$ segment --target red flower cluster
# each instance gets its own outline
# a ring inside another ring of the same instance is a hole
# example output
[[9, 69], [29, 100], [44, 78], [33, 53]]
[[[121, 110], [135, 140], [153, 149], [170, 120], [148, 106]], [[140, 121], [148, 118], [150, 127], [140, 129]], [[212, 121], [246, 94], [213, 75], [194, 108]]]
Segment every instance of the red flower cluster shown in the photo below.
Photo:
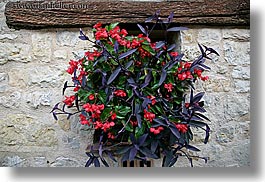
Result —
[[150, 130], [150, 132], [155, 134], [156, 135], [160, 133], [160, 132], [164, 130], [165, 129], [161, 126], [160, 126], [156, 128], [151, 127]]
[[95, 98], [94, 94], [90, 94], [88, 97], [89, 100], [94, 100]]
[[205, 81], [209, 79], [209, 77], [207, 76], [202, 76], [202, 70], [198, 69], [194, 69], [194, 73], [203, 81]]
[[74, 101], [75, 101], [75, 95], [70, 96], [68, 97], [69, 96], [65, 96], [65, 100], [63, 102], [68, 106], [72, 106]]
[[191, 63], [186, 62], [186, 63], [181, 62], [180, 65], [179, 69], [178, 67], [178, 72], [175, 74], [179, 77], [177, 78], [182, 81], [186, 79], [192, 79], [193, 77], [192, 73], [189, 71], [190, 67], [191, 67]]
[[74, 73], [74, 69], [75, 71], [78, 67], [78, 64], [80, 64], [76, 61], [72, 60], [70, 60], [69, 65], [70, 65], [66, 71], [71, 75]]
[[85, 57], [86, 55], [87, 60], [91, 61], [96, 60], [94, 59], [98, 57], [102, 54], [96, 50], [92, 52], [89, 51], [85, 52]]
[[136, 121], [130, 120], [131, 125], [134, 127], [138, 126], [138, 122]]
[[115, 126], [115, 124], [112, 120], [112, 122], [108, 122], [108, 121], [104, 123], [100, 122], [101, 121], [97, 121], [93, 124], [95, 125], [95, 129], [101, 129], [105, 132], [107, 132], [107, 129], [108, 131], [111, 127]]
[[176, 128], [182, 133], [186, 133], [188, 131], [188, 127], [187, 124], [183, 124], [177, 123], [179, 124], [175, 124]]
[[169, 84], [164, 84], [164, 88], [167, 89], [168, 92], [172, 92], [173, 85], [171, 84], [173, 83], [167, 83]]
[[102, 28], [102, 24], [101, 23], [98, 23], [92, 27], [95, 28], [97, 30], [95, 34], [95, 39], [98, 40], [108, 38], [108, 34], [106, 30], [106, 28]]
[[112, 113], [111, 111], [111, 117], [110, 115], [111, 120], [115, 120], [117, 117], [116, 113]]
[[148, 112], [145, 108], [144, 113], [144, 118], [149, 121], [152, 122], [155, 117], [155, 114], [151, 112]]
[[81, 114], [79, 115], [80, 121], [80, 123], [83, 125], [87, 125], [85, 124], [90, 125], [90, 123], [89, 122], [83, 114]]
[[108, 138], [114, 140], [115, 138], [115, 137], [110, 131], [107, 136]]
[[178, 56], [178, 52], [171, 52], [170, 55], [174, 57]]
[[83, 105], [83, 109], [84, 108], [86, 112], [90, 112], [92, 113], [91, 117], [94, 118], [100, 118], [101, 111], [104, 110], [104, 104], [102, 104], [98, 105], [94, 104], [87, 103]]
[[119, 97], [126, 97], [127, 94], [126, 93], [124, 90], [117, 90], [114, 92], [114, 96], [115, 95]]
[[151, 95], [146, 97], [149, 98], [151, 100], [151, 104], [154, 105], [155, 105], [156, 101], [155, 97]]

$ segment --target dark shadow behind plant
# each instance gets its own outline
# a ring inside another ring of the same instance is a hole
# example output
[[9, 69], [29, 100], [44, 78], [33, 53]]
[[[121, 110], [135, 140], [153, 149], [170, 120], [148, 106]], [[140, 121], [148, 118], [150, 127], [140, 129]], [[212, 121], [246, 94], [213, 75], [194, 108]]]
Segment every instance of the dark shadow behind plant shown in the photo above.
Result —
[[[214, 49], [198, 44], [201, 54], [194, 60], [189, 62], [182, 60], [184, 54], [180, 54], [174, 51], [177, 45], [168, 43], [167, 36], [169, 32], [186, 31], [187, 27], [172, 27], [173, 12], [164, 20], [160, 19], [159, 11], [145, 21], [149, 26], [137, 24], [142, 33], [137, 36], [129, 35], [125, 29], [120, 29], [118, 22], [103, 27], [99, 22], [93, 27], [93, 31], [95, 40], [91, 40], [80, 30], [80, 39], [94, 43], [95, 50], [86, 52], [83, 58], [76, 60], [70, 60], [67, 72], [72, 75], [73, 86], [65, 82], [63, 89], [63, 95], [66, 89], [73, 88], [74, 95], [66, 96], [64, 101], [55, 105], [51, 112], [56, 120], [60, 114], [66, 114], [69, 118], [78, 113], [82, 125], [91, 125], [95, 129], [94, 144], [87, 149], [88, 160], [85, 166], [88, 167], [92, 164], [98, 168], [102, 164], [109, 167], [106, 157], [116, 161], [116, 155], [121, 156], [121, 161], [132, 160], [141, 160], [145, 162], [149, 159], [157, 159], [162, 158], [162, 167], [170, 167], [174, 165], [180, 156], [186, 156], [191, 165], [194, 157], [202, 159], [207, 163], [207, 158], [198, 156], [191, 156], [188, 151], [201, 151], [196, 147], [189, 144], [193, 138], [191, 127], [199, 128], [205, 131], [204, 143], [208, 143], [210, 128], [206, 122], [211, 121], [204, 115], [205, 111], [203, 99], [204, 92], [196, 93], [194, 83], [199, 79], [203, 81], [207, 80], [208, 76], [202, 76], [203, 71], [211, 69], [205, 63], [210, 54], [218, 54]], [[149, 37], [153, 30], [159, 26], [164, 30], [165, 40], [156, 42], [152, 42]], [[76, 107], [76, 112], [69, 112], [68, 108]], [[188, 99], [186, 95], [190, 91]]]

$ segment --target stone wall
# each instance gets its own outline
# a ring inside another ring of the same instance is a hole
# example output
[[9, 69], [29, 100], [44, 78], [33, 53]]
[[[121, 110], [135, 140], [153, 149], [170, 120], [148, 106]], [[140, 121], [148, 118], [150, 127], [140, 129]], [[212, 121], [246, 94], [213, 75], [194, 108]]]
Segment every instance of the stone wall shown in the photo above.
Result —
[[[0, 166], [23, 167], [83, 167], [87, 158], [84, 152], [87, 145], [92, 142], [92, 136], [93, 132], [90, 128], [81, 126], [76, 118], [69, 120], [60, 116], [59, 121], [55, 121], [50, 113], [54, 105], [63, 99], [62, 92], [62, 87], [65, 81], [71, 79], [65, 71], [69, 60], [75, 57], [72, 52], [78, 52], [89, 49], [91, 45], [78, 39], [79, 29], [75, 28], [70, 29], [18, 30], [9, 29], [5, 22], [4, 12], [6, 1], [0, 1]], [[250, 162], [250, 76], [250, 32], [249, 28], [219, 27], [190, 27], [190, 30], [181, 33], [181, 47], [183, 52], [187, 54], [186, 59], [192, 59], [194, 54], [199, 51], [197, 42], [211, 46], [217, 50], [221, 56], [217, 59], [208, 62], [212, 69], [209, 73], [211, 80], [197, 85], [199, 89], [206, 92], [205, 101], [209, 118], [213, 121], [209, 124], [212, 129], [209, 144], [197, 145], [201, 150], [201, 155], [210, 157], [209, 163], [194, 162], [196, 166], [226, 167], [235, 166], [248, 166]], [[202, 133], [198, 133], [198, 140], [202, 139]], [[181, 166], [187, 165], [184, 160]], [[83, 28], [89, 32], [89, 28]]]

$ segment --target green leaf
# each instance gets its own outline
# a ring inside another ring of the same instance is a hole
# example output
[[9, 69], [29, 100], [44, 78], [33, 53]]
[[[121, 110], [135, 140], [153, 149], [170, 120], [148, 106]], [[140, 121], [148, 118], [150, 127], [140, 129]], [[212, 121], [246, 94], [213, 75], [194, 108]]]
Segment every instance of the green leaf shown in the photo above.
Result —
[[112, 23], [108, 26], [105, 28], [109, 31], [115, 28], [119, 23], [120, 22], [115, 22], [117, 23]]
[[142, 45], [142, 48], [148, 52], [152, 55], [155, 55], [155, 50], [154, 52], [153, 48], [148, 45]]
[[129, 123], [128, 122], [126, 126], [126, 121], [123, 119], [122, 118], [121, 123], [125, 126], [125, 130], [130, 131], [128, 132], [133, 132], [133, 129]]
[[126, 116], [131, 110], [131, 108], [127, 106], [115, 106], [115, 113], [120, 116]]
[[98, 94], [98, 98], [104, 105], [106, 102], [106, 97], [107, 97], [106, 93], [102, 90], [100, 90]]
[[108, 118], [112, 115], [109, 113], [113, 110], [110, 108], [104, 108], [104, 109], [100, 116], [101, 121], [106, 121], [107, 119]]
[[141, 128], [137, 127], [135, 129], [135, 137], [138, 138], [144, 134], [145, 130], [145, 128], [146, 128], [144, 124], [143, 124]]
[[111, 64], [115, 65], [116, 67], [118, 64], [114, 59], [110, 59]]

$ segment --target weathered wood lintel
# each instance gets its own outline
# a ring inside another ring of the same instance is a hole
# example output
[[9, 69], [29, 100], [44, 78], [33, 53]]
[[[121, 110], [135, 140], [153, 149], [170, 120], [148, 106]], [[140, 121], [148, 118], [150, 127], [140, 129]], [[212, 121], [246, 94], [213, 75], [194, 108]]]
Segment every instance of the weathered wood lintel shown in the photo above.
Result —
[[62, 1], [64, 0], [54, 1], [47, 0], [45, 1], [8, 2], [6, 5], [5, 13], [7, 25], [12, 28], [19, 29], [23, 28], [28, 29], [36, 29], [56, 27], [84, 27], [91, 26], [98, 22], [105, 23], [111, 23], [115, 22], [126, 23], [142, 23], [149, 17], [154, 14], [157, 10], [161, 11], [160, 15], [165, 19], [173, 10], [174, 14], [174, 23], [178, 23], [184, 25], [198, 25], [237, 26], [250, 26], [250, 0], [201, 0], [197, 1], [185, 0], [179, 0], [156, 2], [148, 1], [144, 2], [140, 1], [86, 1]]

